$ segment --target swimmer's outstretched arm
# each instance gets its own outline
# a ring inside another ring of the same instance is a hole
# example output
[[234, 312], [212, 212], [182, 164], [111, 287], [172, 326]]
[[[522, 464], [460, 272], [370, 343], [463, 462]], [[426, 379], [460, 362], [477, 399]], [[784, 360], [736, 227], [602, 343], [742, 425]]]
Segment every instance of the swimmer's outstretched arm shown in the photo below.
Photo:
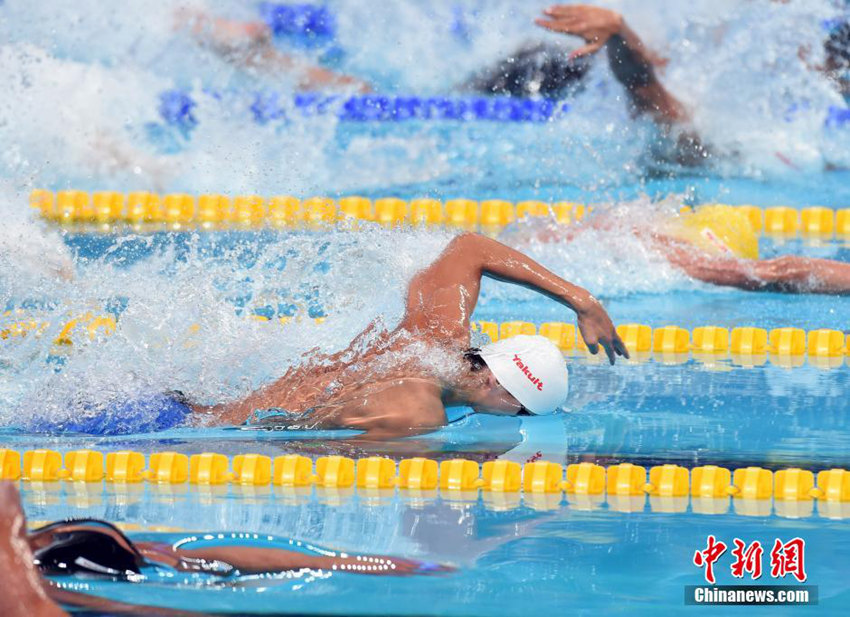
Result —
[[731, 258], [710, 257], [688, 248], [668, 245], [664, 250], [669, 261], [695, 279], [712, 284], [753, 291], [778, 291], [790, 293], [812, 293], [836, 295], [850, 294], [850, 263], [789, 255], [769, 260], [748, 261]]
[[798, 293], [813, 293], [835, 295], [850, 294], [850, 263], [824, 259], [795, 256], [784, 256], [777, 258], [755, 262], [755, 268], [758, 278], [767, 283], [767, 289]]
[[427, 332], [433, 337], [452, 340], [465, 345], [469, 344], [469, 320], [478, 300], [481, 278], [486, 275], [496, 279], [514, 283], [542, 293], [576, 312], [581, 333], [591, 352], [597, 354], [599, 345], [604, 348], [612, 365], [616, 355], [629, 356], [604, 308], [588, 291], [559, 277], [525, 255], [494, 240], [477, 234], [467, 233], [454, 238], [435, 262], [414, 277], [408, 289], [407, 308], [401, 327], [414, 331]]
[[18, 492], [13, 483], [4, 480], [0, 484], [0, 581], [2, 588], [0, 595], [0, 614], [4, 617], [68, 617], [68, 613], [61, 608], [60, 604], [112, 615], [138, 615], [172, 617], [198, 617], [200, 613], [128, 604], [56, 587], [41, 576], [34, 563], [34, 557], [26, 536], [26, 521]]
[[610, 66], [615, 77], [623, 84], [636, 112], [648, 114], [657, 125], [667, 130], [679, 127], [676, 137], [675, 159], [680, 165], [695, 166], [703, 164], [710, 152], [697, 133], [689, 127], [690, 117], [682, 103], [666, 89], [656, 75], [654, 65], [663, 64], [646, 47], [638, 36], [626, 23], [621, 15], [611, 10], [585, 5], [555, 5], [544, 11], [545, 18], [536, 20], [537, 24], [549, 30], [582, 37], [587, 44], [572, 53], [572, 58], [596, 53], [605, 45]]
[[610, 65], [613, 73], [626, 89], [637, 111], [649, 114], [657, 123], [668, 126], [688, 121], [689, 117], [683, 105], [670, 93], [666, 90], [657, 77], [653, 65], [658, 63], [635, 32], [627, 25], [622, 15], [612, 10], [586, 5], [556, 5], [544, 10], [545, 18], [536, 20], [537, 24], [551, 31], [578, 36], [584, 39], [587, 44], [571, 53], [572, 58], [594, 54], [606, 46]]
[[[214, 546], [196, 549], [171, 548], [173, 559], [169, 565], [183, 571], [198, 571], [190, 560], [219, 561], [232, 566], [244, 574], [278, 572], [304, 570], [320, 570], [372, 575], [407, 576], [407, 575], [445, 573], [453, 571], [451, 567], [382, 555], [352, 555], [340, 552], [334, 552], [329, 555], [312, 555], [280, 549], [239, 546]], [[154, 560], [163, 560], [162, 546], [139, 542], [137, 546], [145, 557]], [[156, 546], [155, 550], [149, 550], [148, 546]]]
[[208, 47], [228, 62], [250, 69], [260, 70], [272, 73], [285, 72], [296, 76], [298, 80], [298, 88], [306, 91], [326, 88], [353, 88], [359, 92], [370, 92], [371, 88], [367, 83], [354, 77], [332, 71], [306, 61], [277, 51], [272, 43], [272, 32], [266, 24], [261, 22], [243, 22], [211, 16], [202, 11], [183, 9], [176, 12], [175, 19], [177, 27], [188, 29], [192, 35], [200, 44]]

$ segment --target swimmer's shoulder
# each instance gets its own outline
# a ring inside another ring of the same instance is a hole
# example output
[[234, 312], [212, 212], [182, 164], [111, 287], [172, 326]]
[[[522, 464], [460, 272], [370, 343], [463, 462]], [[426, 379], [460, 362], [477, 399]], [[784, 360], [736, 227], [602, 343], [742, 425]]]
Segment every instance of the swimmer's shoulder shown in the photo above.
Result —
[[442, 398], [442, 387], [436, 380], [417, 377], [398, 377], [378, 393], [372, 395], [367, 405], [358, 413], [350, 415], [346, 418], [349, 428], [358, 428], [370, 431], [383, 431], [402, 432], [423, 427], [436, 428], [446, 424], [446, 413]]

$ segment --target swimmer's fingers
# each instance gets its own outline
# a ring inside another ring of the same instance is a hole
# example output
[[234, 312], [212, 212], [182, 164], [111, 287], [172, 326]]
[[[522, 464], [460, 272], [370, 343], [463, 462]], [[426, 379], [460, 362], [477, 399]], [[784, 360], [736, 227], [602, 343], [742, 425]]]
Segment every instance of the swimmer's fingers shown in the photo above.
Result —
[[554, 32], [569, 34], [578, 34], [575, 25], [562, 20], [539, 19], [535, 19], [535, 23], [539, 26]]
[[591, 42], [573, 51], [569, 55], [569, 59], [575, 59], [581, 57], [596, 54], [604, 45], [606, 41], [599, 40]]
[[542, 12], [550, 17], [562, 18], [577, 17], [583, 13], [587, 7], [580, 5], [553, 5]]
[[586, 27], [581, 22], [573, 21], [555, 20], [553, 21], [538, 19], [534, 23], [550, 31], [581, 37], [587, 41], [585, 45], [575, 50], [569, 54], [569, 59], [573, 59], [594, 54], [600, 50], [605, 44], [607, 39], [600, 38], [599, 36], [588, 31]]
[[605, 351], [611, 365], [615, 364], [615, 353], [614, 348], [611, 342], [605, 339], [600, 339], [600, 343]]
[[613, 343], [614, 351], [619, 355], [627, 359], [630, 359], [630, 355], [627, 348], [622, 340], [619, 335], [615, 332]]

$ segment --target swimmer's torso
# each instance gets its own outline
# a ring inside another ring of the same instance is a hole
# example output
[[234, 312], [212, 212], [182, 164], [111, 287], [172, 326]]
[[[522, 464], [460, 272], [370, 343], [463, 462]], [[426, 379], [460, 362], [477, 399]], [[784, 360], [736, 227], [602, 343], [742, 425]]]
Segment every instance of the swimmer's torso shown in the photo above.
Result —
[[[345, 428], [369, 430], [391, 420], [414, 401], [430, 400], [439, 402], [445, 382], [456, 369], [453, 365], [461, 355], [455, 346], [423, 341], [404, 331], [389, 334], [385, 333], [361, 353], [342, 353], [321, 357], [289, 369], [284, 376], [243, 400], [207, 408], [222, 422], [228, 424], [245, 423], [304, 429], [332, 429]], [[445, 423], [445, 412], [418, 418], [421, 425], [437, 427]], [[433, 361], [442, 357], [446, 362]], [[275, 413], [263, 413], [272, 409]]]

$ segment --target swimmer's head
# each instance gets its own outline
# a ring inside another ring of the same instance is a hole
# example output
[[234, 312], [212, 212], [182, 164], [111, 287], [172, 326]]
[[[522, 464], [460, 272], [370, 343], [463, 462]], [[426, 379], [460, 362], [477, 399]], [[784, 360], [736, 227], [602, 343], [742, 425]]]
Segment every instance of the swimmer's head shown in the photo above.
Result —
[[734, 257], [740, 259], [758, 259], [759, 253], [758, 236], [747, 215], [738, 208], [733, 206], [717, 204], [700, 206], [692, 212], [686, 211], [660, 224], [658, 231], [668, 236], [689, 244], [705, 253], [722, 257]]
[[504, 95], [520, 97], [542, 96], [549, 98], [560, 98], [579, 88], [589, 66], [586, 58], [570, 59], [568, 50], [549, 44], [540, 44], [522, 48], [496, 65], [482, 72], [470, 81], [470, 88], [483, 94]]
[[473, 370], [487, 370], [487, 379], [485, 385], [475, 393], [469, 403], [476, 411], [502, 415], [520, 415], [524, 413], [538, 415], [550, 414], [563, 404], [568, 392], [568, 373], [564, 359], [559, 349], [545, 337], [520, 335], [489, 344], [479, 350], [467, 353], [467, 358], [472, 364]]

